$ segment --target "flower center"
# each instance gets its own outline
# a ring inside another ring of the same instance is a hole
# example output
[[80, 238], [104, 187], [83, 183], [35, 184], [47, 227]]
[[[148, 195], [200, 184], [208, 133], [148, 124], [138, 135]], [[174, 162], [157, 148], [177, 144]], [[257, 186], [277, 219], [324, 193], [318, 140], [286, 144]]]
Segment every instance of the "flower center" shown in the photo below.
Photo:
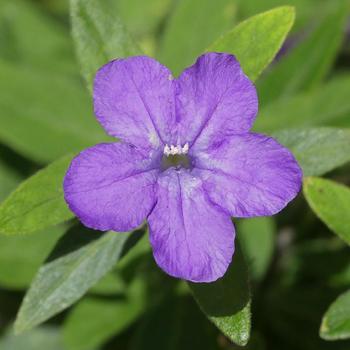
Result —
[[165, 170], [171, 167], [180, 168], [191, 168], [191, 161], [189, 155], [188, 157], [189, 145], [187, 142], [184, 146], [178, 145], [175, 146], [166, 144], [164, 148], [162, 162], [162, 169]]

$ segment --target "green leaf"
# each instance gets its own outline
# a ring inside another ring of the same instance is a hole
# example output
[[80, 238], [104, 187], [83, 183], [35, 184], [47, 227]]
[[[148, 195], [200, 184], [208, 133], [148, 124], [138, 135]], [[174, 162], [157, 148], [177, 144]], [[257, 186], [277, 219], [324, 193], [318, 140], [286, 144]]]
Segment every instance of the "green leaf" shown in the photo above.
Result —
[[32, 328], [41, 323], [70, 306], [80, 298], [96, 283], [106, 274], [107, 274], [140, 236], [140, 230], [133, 233], [117, 233], [111, 231], [103, 235], [98, 232], [81, 228], [81, 232], [77, 232], [73, 230], [68, 232], [58, 244], [47, 261], [40, 269], [24, 299], [20, 308], [15, 324], [15, 331], [19, 333]]
[[344, 28], [348, 13], [349, 6], [347, 1], [334, 2], [330, 12], [313, 32], [286, 57], [275, 65], [269, 74], [258, 85], [258, 89], [261, 103], [264, 105], [271, 101], [280, 97], [285, 97], [296, 92], [313, 88], [317, 86], [322, 81], [329, 71], [332, 66], [342, 42]]
[[138, 48], [126, 31], [117, 14], [116, 2], [111, 0], [71, 0], [71, 10], [72, 32], [76, 47], [79, 62], [80, 62], [82, 73], [88, 85], [91, 90], [95, 74], [98, 69], [109, 61], [113, 59], [135, 55], [140, 53]]
[[150, 0], [146, 1], [142, 0], [116, 0], [117, 12], [130, 33], [137, 41], [142, 51], [147, 55], [153, 57], [155, 56], [155, 52], [157, 48], [159, 32], [163, 27], [164, 21], [171, 10], [173, 4], [172, 0]]
[[273, 135], [278, 141], [291, 150], [298, 161], [303, 170], [304, 176], [316, 176], [324, 174], [336, 168], [341, 166], [350, 161], [350, 130], [347, 129], [323, 128], [301, 129], [290, 129], [277, 132]]
[[4, 160], [0, 158], [0, 204], [3, 199], [5, 199], [8, 194], [16, 187], [22, 178], [22, 176], [13, 168], [6, 164]]
[[65, 224], [57, 227], [52, 227], [32, 235], [23, 236], [23, 235], [0, 236], [0, 285], [8, 289], [27, 289], [41, 265], [59, 238], [67, 228]]
[[254, 125], [254, 130], [265, 132], [270, 132], [280, 129], [297, 127], [316, 126], [322, 125], [329, 126], [335, 126], [346, 123], [349, 127], [350, 103], [349, 95], [350, 87], [350, 75], [345, 74], [333, 79], [329, 82], [310, 92], [303, 92], [274, 102], [269, 104], [259, 112], [259, 115]]
[[146, 1], [142, 0], [119, 0], [115, 2], [120, 16], [130, 32], [137, 38], [147, 35], [154, 34], [161, 23], [160, 22], [167, 13], [171, 4], [171, 0], [150, 0]]
[[243, 251], [250, 268], [249, 267], [250, 275], [256, 280], [261, 280], [264, 276], [271, 262], [275, 246], [276, 230], [274, 220], [270, 217], [257, 217], [259, 218], [246, 219], [239, 221], [237, 225], [237, 231], [241, 245]]
[[146, 307], [145, 292], [145, 285], [141, 279], [135, 279], [128, 288], [126, 294], [117, 295], [109, 299], [92, 297], [86, 298], [79, 303], [72, 311], [69, 315], [63, 327], [63, 337], [68, 350], [87, 350], [95, 348], [105, 343], [108, 339], [124, 330], [140, 316]]
[[1, 0], [0, 5], [0, 57], [14, 63], [37, 68], [44, 71], [76, 76], [77, 65], [75, 61], [73, 45], [70, 39], [69, 31], [58, 21], [54, 21], [50, 17], [43, 14], [35, 3], [19, 0]]
[[213, 283], [190, 283], [190, 287], [198, 304], [202, 310], [207, 316], [221, 331], [226, 336], [235, 343], [242, 346], [247, 344], [250, 335], [251, 321], [250, 307], [251, 303], [248, 279], [248, 274], [245, 262], [241, 252], [236, 246], [236, 251], [233, 257], [233, 260], [229, 268], [224, 277]]
[[350, 339], [350, 291], [347, 291], [338, 297], [335, 302], [332, 303], [323, 318], [320, 330], [320, 335], [323, 339], [327, 340], [331, 340]]
[[350, 215], [350, 188], [332, 181], [320, 178], [309, 177], [304, 180], [304, 194], [308, 203], [317, 216], [334, 232], [347, 243], [350, 244], [350, 223], [349, 219]]
[[12, 331], [8, 331], [5, 335], [0, 341], [0, 346], [1, 350], [37, 350], [41, 349], [50, 350], [63, 350], [64, 348], [63, 342], [61, 334], [57, 328], [51, 327], [42, 327], [18, 336], [19, 335], [14, 335]]
[[81, 84], [74, 80], [66, 78], [61, 75], [52, 73], [48, 74], [42, 71], [27, 68], [0, 61], [0, 106], [1, 110], [0, 119], [0, 142], [4, 143], [19, 153], [39, 163], [49, 162], [70, 152], [78, 152], [82, 149], [100, 142], [108, 140], [103, 130], [92, 115], [91, 106], [91, 100]]
[[234, 1], [230, 0], [179, 0], [168, 23], [163, 36], [158, 59], [173, 71], [174, 75], [178, 75], [185, 67], [191, 65], [198, 56], [220, 35], [229, 29], [232, 24], [236, 9]]
[[69, 13], [69, 0], [65, 0], [57, 2], [58, 1], [51, 0], [49, 0], [42, 3], [42, 4], [49, 13], [54, 15], [57, 16], [67, 16]]
[[74, 217], [73, 213], [68, 208], [63, 197], [63, 188], [62, 184], [64, 175], [73, 156], [69, 155], [53, 163], [47, 167], [41, 170], [21, 184], [0, 206], [0, 233], [11, 234], [21, 234], [34, 232], [60, 223]]
[[250, 18], [237, 26], [231, 31], [219, 38], [207, 51], [226, 52], [236, 55], [241, 64], [244, 71], [250, 79], [255, 80], [271, 61], [275, 56], [282, 45], [294, 22], [295, 14], [293, 7], [288, 6], [284, 6], [260, 14]]

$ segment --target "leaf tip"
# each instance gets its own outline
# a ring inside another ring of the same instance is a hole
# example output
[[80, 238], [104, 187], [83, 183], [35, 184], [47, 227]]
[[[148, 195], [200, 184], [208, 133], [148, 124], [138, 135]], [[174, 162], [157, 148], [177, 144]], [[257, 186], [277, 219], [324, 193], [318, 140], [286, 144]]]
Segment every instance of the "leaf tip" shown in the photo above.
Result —
[[319, 334], [322, 339], [326, 339], [327, 340], [328, 338], [327, 333], [328, 335], [329, 329], [329, 325], [328, 327], [327, 319], [325, 318], [323, 318], [321, 324], [319, 332]]
[[17, 336], [23, 333], [24, 331], [25, 333], [26, 327], [23, 327], [23, 326], [19, 320], [18, 317], [17, 317], [14, 324], [13, 331], [14, 335]]
[[275, 7], [265, 12], [260, 13], [263, 14], [265, 14], [269, 12], [279, 12], [288, 13], [291, 17], [295, 17], [296, 11], [295, 7], [291, 5], [285, 5], [281, 6]]
[[295, 21], [296, 15], [296, 9], [294, 6], [286, 5], [287, 6], [282, 6], [277, 8], [277, 10], [279, 9], [283, 14], [286, 18], [287, 23], [288, 21], [289, 26], [289, 30], [291, 29]]
[[303, 178], [303, 183], [304, 187], [305, 187], [309, 186], [312, 182], [313, 181], [313, 177], [309, 176], [307, 176]]
[[23, 301], [22, 300], [22, 304], [16, 316], [16, 318], [13, 327], [13, 331], [16, 336], [24, 333], [25, 332], [30, 330], [35, 327], [35, 325], [29, 322], [23, 316], [23, 308], [22, 310], [23, 305]]
[[237, 344], [240, 346], [246, 346], [248, 344], [250, 337], [250, 333], [248, 330], [247, 332], [243, 332], [240, 334], [240, 338], [237, 340]]

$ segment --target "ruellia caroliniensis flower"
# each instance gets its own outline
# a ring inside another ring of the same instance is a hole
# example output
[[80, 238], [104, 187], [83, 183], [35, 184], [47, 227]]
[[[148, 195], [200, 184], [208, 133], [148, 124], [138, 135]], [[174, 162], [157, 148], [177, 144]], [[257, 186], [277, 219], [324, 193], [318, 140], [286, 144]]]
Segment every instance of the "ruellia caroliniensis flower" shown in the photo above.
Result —
[[230, 217], [249, 217], [273, 215], [285, 207], [297, 194], [301, 185], [302, 172], [291, 152], [271, 138], [260, 134], [249, 132], [258, 111], [258, 101], [255, 87], [243, 72], [237, 59], [232, 55], [220, 53], [208, 53], [199, 57], [194, 65], [188, 68], [175, 80], [168, 69], [150, 57], [142, 56], [119, 59], [109, 62], [98, 71], [94, 83], [94, 110], [97, 118], [108, 134], [120, 138], [120, 142], [99, 144], [83, 151], [72, 161], [64, 180], [65, 201], [85, 226], [99, 230], [129, 231], [137, 227], [147, 218], [149, 224], [150, 240], [156, 262], [169, 275], [195, 282], [212, 282], [225, 274], [234, 253], [235, 230]]

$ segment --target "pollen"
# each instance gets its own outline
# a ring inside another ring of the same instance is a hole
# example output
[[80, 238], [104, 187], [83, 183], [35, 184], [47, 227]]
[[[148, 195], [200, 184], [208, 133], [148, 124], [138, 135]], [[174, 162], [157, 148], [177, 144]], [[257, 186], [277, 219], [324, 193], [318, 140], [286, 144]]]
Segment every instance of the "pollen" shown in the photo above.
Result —
[[189, 150], [189, 144], [187, 143], [183, 146], [179, 145], [173, 146], [175, 145], [170, 145], [166, 144], [163, 152], [167, 157], [171, 155], [178, 155], [187, 154]]

